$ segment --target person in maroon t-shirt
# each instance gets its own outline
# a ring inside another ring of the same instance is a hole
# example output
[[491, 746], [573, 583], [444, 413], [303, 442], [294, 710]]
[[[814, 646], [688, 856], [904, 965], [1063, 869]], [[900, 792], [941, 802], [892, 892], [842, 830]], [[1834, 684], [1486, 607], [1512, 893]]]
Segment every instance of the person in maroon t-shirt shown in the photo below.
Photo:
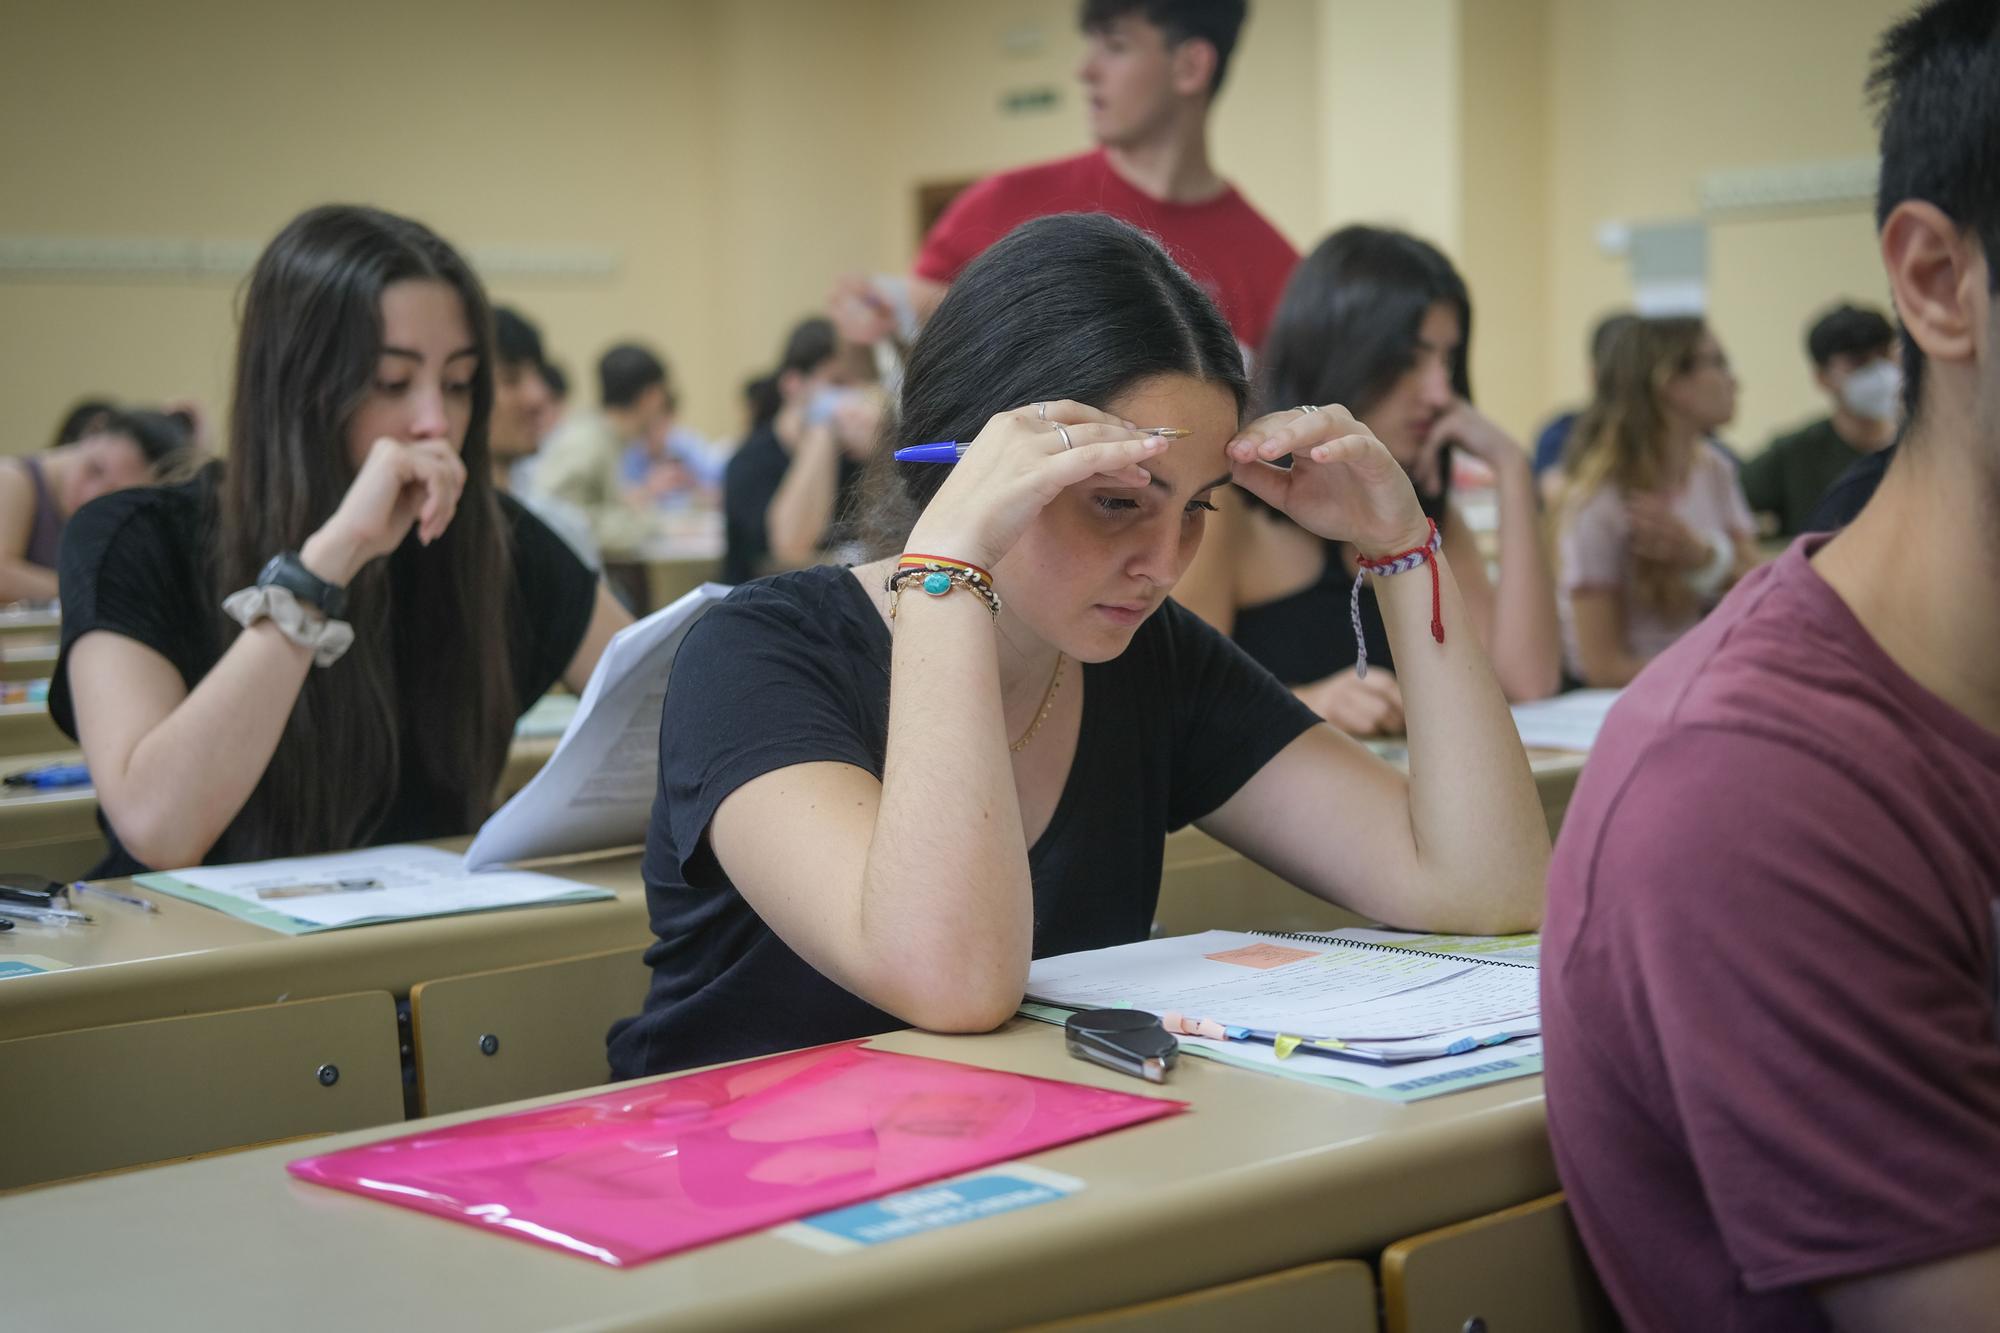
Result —
[[1991, 168], [2000, 140], [2000, 11], [1991, 0], [1934, 0], [1885, 37], [1872, 86], [1884, 99], [1879, 244], [1902, 325], [1909, 429], [1874, 498], [1841, 533], [1807, 536], [1743, 582], [1703, 624], [1653, 661], [1614, 707], [1569, 810], [1552, 865], [1542, 963], [1548, 1109], [1557, 1162], [1581, 1234], [1626, 1322], [1636, 1330], [1988, 1330], [2000, 1322], [2000, 671], [2000, 524], [2000, 191]]
[[[971, 186], [953, 202], [927, 235], [908, 282], [908, 316], [917, 323], [928, 318], [947, 286], [973, 258], [1025, 220], [1060, 212], [1106, 212], [1153, 234], [1219, 305], [1241, 344], [1257, 349], [1298, 255], [1292, 244], [1210, 165], [1206, 123], [1247, 10], [1246, 0], [1084, 0], [1080, 16], [1087, 52], [1078, 72], [1097, 149], [1081, 155], [994, 175]], [[894, 299], [865, 279], [849, 278], [835, 291], [830, 311], [847, 339], [874, 344], [898, 327]]]

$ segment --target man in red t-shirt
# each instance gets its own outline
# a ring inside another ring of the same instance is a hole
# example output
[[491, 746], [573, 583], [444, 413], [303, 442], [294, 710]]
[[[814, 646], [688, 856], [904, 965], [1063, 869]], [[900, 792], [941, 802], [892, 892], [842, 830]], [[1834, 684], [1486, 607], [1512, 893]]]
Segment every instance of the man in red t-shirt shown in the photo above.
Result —
[[2000, 136], [2000, 14], [1991, 0], [1933, 0], [1884, 39], [1873, 85], [1884, 97], [1879, 245], [1902, 322], [1910, 427], [1876, 495], [1847, 529], [1806, 539], [1744, 581], [1705, 622], [1648, 666], [1613, 710], [1569, 810], [1552, 865], [1542, 969], [1549, 1123], [1569, 1202], [1601, 1277], [1634, 1330], [1951, 1330], [2000, 1327], [2000, 647], [2000, 193], [1990, 172]]
[[[1151, 232], [1216, 301], [1244, 346], [1258, 348], [1298, 255], [1290, 243], [1211, 167], [1206, 121], [1246, 13], [1246, 0], [1085, 0], [1080, 11], [1087, 52], [1078, 72], [1097, 149], [1081, 155], [991, 176], [971, 186], [952, 203], [927, 236], [909, 279], [909, 313], [921, 322], [965, 265], [1021, 222], [1059, 212], [1102, 212]], [[836, 292], [832, 310], [845, 335], [854, 341], [876, 342], [894, 326], [890, 302], [864, 282], [849, 280]]]

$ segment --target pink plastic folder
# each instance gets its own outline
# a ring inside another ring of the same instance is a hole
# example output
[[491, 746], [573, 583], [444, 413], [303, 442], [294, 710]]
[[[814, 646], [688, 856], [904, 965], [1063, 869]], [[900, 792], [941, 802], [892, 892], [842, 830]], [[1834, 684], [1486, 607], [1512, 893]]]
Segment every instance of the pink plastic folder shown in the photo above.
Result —
[[767, 1058], [292, 1162], [287, 1170], [299, 1177], [623, 1267], [1184, 1110], [1186, 1104], [843, 1044]]

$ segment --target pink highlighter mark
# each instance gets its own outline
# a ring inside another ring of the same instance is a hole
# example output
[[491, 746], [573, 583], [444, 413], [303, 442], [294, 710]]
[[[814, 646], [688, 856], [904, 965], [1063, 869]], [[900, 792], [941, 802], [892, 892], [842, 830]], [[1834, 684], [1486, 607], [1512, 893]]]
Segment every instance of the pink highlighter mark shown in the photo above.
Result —
[[1298, 961], [1319, 956], [1318, 951], [1297, 948], [1268, 943], [1261, 943], [1203, 956], [1209, 960], [1259, 969], [1277, 968]]

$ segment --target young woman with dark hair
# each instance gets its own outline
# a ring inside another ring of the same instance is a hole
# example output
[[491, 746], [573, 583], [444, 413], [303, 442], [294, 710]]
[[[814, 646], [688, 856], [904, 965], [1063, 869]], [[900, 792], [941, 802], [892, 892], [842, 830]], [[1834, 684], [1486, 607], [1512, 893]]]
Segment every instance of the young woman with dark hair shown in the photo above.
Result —
[[[91, 500], [116, 490], [148, 485], [176, 467], [187, 456], [190, 440], [182, 418], [154, 411], [120, 411], [106, 404], [87, 404], [93, 414], [80, 421], [82, 433], [35, 455], [6, 460], [0, 466], [0, 602], [52, 599], [58, 597], [58, 561], [62, 538], [70, 519]], [[81, 407], [70, 416], [77, 421]]]
[[1735, 467], [1707, 440], [1734, 416], [1737, 384], [1722, 350], [1702, 319], [1693, 316], [1636, 320], [1612, 340], [1592, 403], [1573, 428], [1559, 510], [1558, 569], [1566, 652], [1573, 675], [1591, 687], [1621, 687], [1721, 600], [1723, 593], [1757, 563], [1754, 520]]
[[580, 691], [610, 635], [629, 620], [556, 536], [492, 487], [487, 442], [494, 376], [491, 313], [477, 277], [450, 246], [417, 222], [363, 207], [318, 207], [293, 220], [262, 254], [250, 278], [239, 342], [228, 461], [184, 485], [122, 493], [91, 506], [75, 519], [62, 553], [63, 644], [49, 703], [57, 724], [80, 741], [96, 786], [111, 853], [98, 874], [306, 853], [468, 832], [485, 816], [518, 715], [559, 678]]
[[[1023, 224], [967, 267], [913, 347], [891, 445], [967, 441], [956, 465], [877, 462], [872, 480], [885, 559], [774, 576], [740, 587], [693, 628], [677, 660], [665, 705], [661, 786], [643, 864], [655, 932], [654, 982], [643, 1012], [612, 1029], [610, 1063], [622, 1078], [912, 1025], [957, 1032], [992, 1028], [1016, 1009], [1031, 956], [1142, 940], [1152, 923], [1166, 832], [1191, 822], [1324, 898], [1402, 925], [1470, 931], [1525, 929], [1537, 921], [1548, 840], [1528, 766], [1444, 560], [1383, 581], [1384, 619], [1402, 654], [1414, 775], [1407, 777], [1319, 720], [1235, 646], [1167, 598], [1201, 538], [1212, 495], [1232, 479], [1311, 529], [1385, 558], [1427, 542], [1430, 527], [1405, 476], [1376, 439], [1339, 408], [1304, 406], [1242, 425], [1247, 392], [1236, 341], [1212, 302], [1148, 237], [1106, 216], [1061, 215]], [[1187, 430], [1171, 443], [1143, 426]]]
[[[1448, 259], [1430, 244], [1398, 231], [1356, 226], [1332, 233], [1295, 271], [1282, 298], [1259, 368], [1258, 399], [1268, 409], [1295, 402], [1342, 403], [1371, 430], [1414, 480], [1423, 511], [1438, 524], [1472, 623], [1506, 695], [1516, 701], [1546, 697], [1559, 686], [1559, 641], [1550, 575], [1541, 549], [1531, 464], [1523, 448], [1472, 406], [1468, 370], [1472, 315], [1467, 287]], [[1362, 635], [1371, 669], [1365, 680], [1357, 672], [1357, 647], [1348, 606], [1357, 569], [1351, 544], [1329, 541], [1259, 502], [1231, 495], [1215, 537], [1190, 577], [1183, 601], [1238, 642], [1324, 717], [1356, 735], [1402, 731], [1404, 711], [1393, 652], [1371, 589], [1361, 591]], [[1499, 513], [1499, 586], [1489, 580], [1472, 532], [1450, 496], [1452, 460], [1459, 449], [1479, 459], [1495, 473]]]

